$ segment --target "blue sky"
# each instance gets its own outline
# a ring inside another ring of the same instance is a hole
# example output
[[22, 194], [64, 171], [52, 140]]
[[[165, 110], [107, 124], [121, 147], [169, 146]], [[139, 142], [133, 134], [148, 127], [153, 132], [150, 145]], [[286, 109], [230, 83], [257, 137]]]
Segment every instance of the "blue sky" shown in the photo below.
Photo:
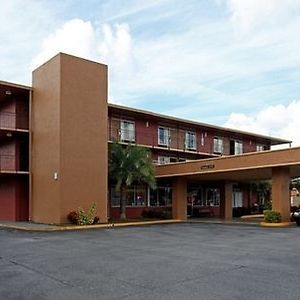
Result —
[[42, 1], [0, 0], [0, 79], [19, 83], [30, 84], [31, 70], [61, 51], [108, 64], [109, 68], [109, 98], [111, 102], [141, 108], [185, 118], [293, 139], [296, 145], [300, 145], [300, 135], [296, 132], [300, 125], [300, 36], [300, 0], [294, 0], [165, 0], [151, 1], [129, 0]]

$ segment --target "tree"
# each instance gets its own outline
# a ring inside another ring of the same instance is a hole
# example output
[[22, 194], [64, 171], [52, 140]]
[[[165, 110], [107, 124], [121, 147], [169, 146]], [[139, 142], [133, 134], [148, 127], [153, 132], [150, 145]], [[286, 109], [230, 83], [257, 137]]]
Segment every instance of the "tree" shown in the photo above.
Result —
[[125, 194], [128, 187], [135, 183], [141, 183], [149, 185], [151, 188], [155, 188], [154, 166], [150, 157], [150, 152], [145, 148], [140, 147], [131, 145], [123, 146], [117, 143], [114, 143], [109, 145], [109, 174], [110, 180], [116, 182], [116, 190], [120, 192], [120, 217], [122, 220], [126, 219], [126, 201]]

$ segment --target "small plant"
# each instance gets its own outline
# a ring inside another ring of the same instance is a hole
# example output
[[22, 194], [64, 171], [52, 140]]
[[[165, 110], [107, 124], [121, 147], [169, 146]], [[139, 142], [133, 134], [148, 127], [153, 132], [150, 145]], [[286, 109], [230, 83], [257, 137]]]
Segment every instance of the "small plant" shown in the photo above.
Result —
[[264, 221], [267, 223], [280, 223], [281, 221], [281, 214], [278, 212], [270, 210], [266, 210], [264, 213]]
[[78, 224], [78, 213], [76, 211], [72, 211], [67, 215], [67, 219], [73, 224]]
[[78, 208], [78, 225], [89, 225], [94, 224], [95, 216], [96, 205], [94, 202], [93, 204], [90, 209], [89, 209], [87, 213], [81, 208]]
[[93, 224], [95, 224], [99, 223], [100, 218], [97, 216], [95, 216], [94, 219]]
[[266, 201], [265, 203], [260, 206], [260, 210], [263, 211], [268, 210], [272, 210], [272, 203], [270, 201]]

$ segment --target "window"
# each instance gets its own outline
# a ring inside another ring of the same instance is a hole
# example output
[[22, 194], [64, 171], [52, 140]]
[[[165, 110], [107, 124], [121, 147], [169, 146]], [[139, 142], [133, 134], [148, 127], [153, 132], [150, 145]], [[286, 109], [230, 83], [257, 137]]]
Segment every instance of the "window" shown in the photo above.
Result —
[[241, 141], [235, 140], [230, 140], [230, 155], [235, 155], [244, 153], [243, 152], [243, 143]]
[[234, 143], [235, 149], [235, 154], [242, 154], [243, 152], [243, 145], [241, 141], [235, 141], [235, 145]]
[[[125, 195], [126, 201], [126, 206], [146, 206], [147, 200], [147, 187], [144, 185], [134, 185], [132, 186], [127, 188]], [[111, 186], [111, 206], [114, 207], [120, 207], [120, 191], [116, 191], [116, 190], [115, 186]]]
[[260, 144], [257, 144], [256, 147], [256, 151], [259, 152], [264, 151], [264, 146]]
[[170, 129], [165, 127], [159, 127], [158, 130], [158, 145], [163, 146], [169, 146], [170, 142]]
[[221, 137], [214, 137], [214, 149], [213, 147], [214, 153], [221, 153], [219, 154], [223, 153], [223, 138]]
[[162, 184], [155, 189], [157, 190], [151, 190], [150, 193], [150, 206], [171, 206], [172, 204], [172, 190], [171, 185], [167, 184]]
[[206, 191], [206, 206], [219, 206], [220, 204], [220, 189], [218, 188], [208, 188]]
[[205, 201], [202, 187], [188, 187], [187, 192], [187, 199], [188, 205], [195, 206], [205, 206]]
[[170, 163], [170, 157], [166, 156], [158, 156], [158, 163], [159, 165], [163, 164], [167, 164]]
[[243, 194], [242, 192], [238, 190], [234, 190], [232, 194], [232, 207], [234, 208], [239, 207], [243, 207]]
[[196, 133], [191, 131], [186, 131], [185, 138], [185, 145], [186, 149], [191, 150], [196, 150]]
[[135, 142], [135, 123], [132, 121], [122, 120], [121, 123], [121, 129], [120, 133], [121, 137], [121, 141], [131, 142]]

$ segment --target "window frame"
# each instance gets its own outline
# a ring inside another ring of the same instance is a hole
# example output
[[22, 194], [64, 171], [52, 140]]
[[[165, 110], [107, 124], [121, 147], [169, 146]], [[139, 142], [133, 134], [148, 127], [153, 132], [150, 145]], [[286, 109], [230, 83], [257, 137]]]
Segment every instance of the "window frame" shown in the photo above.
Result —
[[[213, 153], [219, 154], [223, 154], [224, 150], [224, 141], [223, 137], [219, 136], [214, 136], [213, 143]], [[217, 140], [217, 145], [216, 143]]]
[[158, 155], [157, 161], [158, 165], [160, 165], [169, 164], [170, 162], [170, 156], [160, 155]]
[[[125, 119], [121, 119], [120, 122], [120, 138], [121, 142], [131, 142], [135, 143], [136, 139], [135, 125], [135, 121]], [[124, 128], [124, 124], [128, 124], [132, 125], [133, 129], [134, 130], [126, 129]], [[129, 132], [126, 132], [127, 131]]]
[[256, 144], [256, 152], [260, 152], [265, 151], [264, 148], [265, 146], [262, 144]]
[[[186, 130], [185, 135], [185, 149], [195, 151], [197, 150], [197, 136], [196, 131], [188, 130]], [[191, 147], [189, 147], [189, 145], [192, 140], [193, 142], [193, 146]], [[193, 137], [193, 139], [191, 139], [189, 138]]]
[[[162, 146], [169, 147], [170, 145], [170, 128], [168, 127], [162, 126], [158, 126], [158, 146]], [[160, 134], [160, 130], [164, 130], [164, 132], [168, 133], [165, 135], [164, 133], [164, 139], [162, 142], [160, 138], [161, 137]]]
[[243, 141], [239, 140], [234, 140], [234, 155], [244, 154], [243, 153]]

